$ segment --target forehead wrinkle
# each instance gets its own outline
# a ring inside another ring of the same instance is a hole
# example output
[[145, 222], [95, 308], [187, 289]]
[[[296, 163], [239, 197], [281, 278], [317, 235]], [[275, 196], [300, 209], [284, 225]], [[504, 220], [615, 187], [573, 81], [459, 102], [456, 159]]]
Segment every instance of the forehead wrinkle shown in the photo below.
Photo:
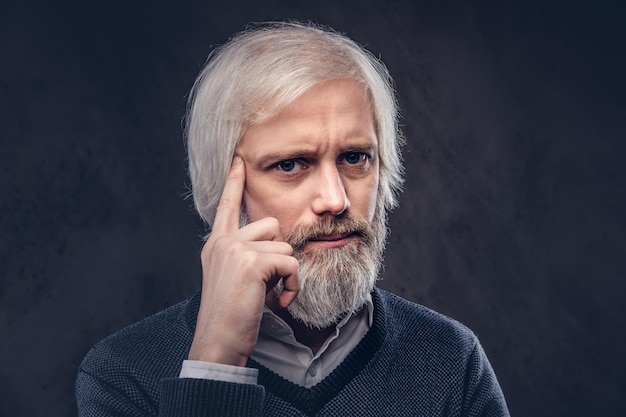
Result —
[[[262, 146], [254, 146], [249, 149], [249, 157], [256, 160], [285, 159], [300, 157], [310, 157], [328, 152], [330, 150], [335, 150], [338, 152], [344, 152], [352, 150], [364, 150], [369, 149], [375, 152], [378, 148], [378, 142], [373, 125], [366, 128], [361, 125], [352, 128], [345, 132], [332, 132], [328, 129], [324, 132], [310, 132], [303, 128], [303, 133], [295, 132], [289, 139], [276, 142], [265, 140], [266, 143]], [[338, 129], [331, 129], [334, 130], [340, 130], [344, 126], [339, 123]]]
[[[371, 112], [366, 119], [362, 119], [360, 109], [353, 107], [347, 108], [343, 107], [341, 112], [339, 109], [305, 114], [290, 118], [291, 131], [293, 135], [293, 141], [303, 147], [307, 146], [320, 152], [326, 152], [330, 149], [346, 150], [352, 148], [377, 147], [378, 143], [377, 132], [373, 116]], [[358, 115], [352, 118], [351, 115]], [[307, 128], [311, 125], [312, 129]]]
[[[262, 121], [249, 124], [238, 146], [240, 150], [248, 151], [248, 156], [257, 160], [284, 159], [309, 156], [313, 157], [332, 152], [337, 153], [352, 150], [378, 149], [378, 141], [375, 117], [367, 92], [359, 89], [350, 89], [346, 95], [328, 87], [329, 83], [312, 89], [284, 107], [280, 112]], [[339, 86], [347, 86], [341, 80]]]

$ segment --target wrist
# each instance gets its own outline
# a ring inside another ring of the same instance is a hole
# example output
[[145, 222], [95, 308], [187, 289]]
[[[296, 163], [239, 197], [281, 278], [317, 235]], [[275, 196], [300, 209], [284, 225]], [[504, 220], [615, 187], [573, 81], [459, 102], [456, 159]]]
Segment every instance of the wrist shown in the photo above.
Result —
[[188, 360], [207, 362], [226, 365], [245, 367], [248, 359], [248, 355], [244, 355], [238, 352], [234, 349], [220, 346], [207, 346], [201, 347], [194, 343], [193, 342], [188, 355]]

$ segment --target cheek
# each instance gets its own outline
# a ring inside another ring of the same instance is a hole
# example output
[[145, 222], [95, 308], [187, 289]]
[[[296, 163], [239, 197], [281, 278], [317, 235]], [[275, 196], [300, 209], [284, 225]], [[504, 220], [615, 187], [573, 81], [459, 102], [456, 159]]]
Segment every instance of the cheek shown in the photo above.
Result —
[[374, 179], [369, 186], [367, 191], [368, 195], [367, 197], [368, 211], [368, 216], [370, 221], [373, 220], [374, 214], [375, 214], [378, 197], [379, 189], [379, 180], [377, 174]]
[[379, 182], [378, 175], [374, 175], [371, 177], [364, 181], [359, 181], [352, 184], [348, 193], [351, 205], [350, 211], [355, 214], [360, 216], [370, 221], [372, 221], [375, 215]]
[[297, 191], [292, 191], [286, 192], [279, 189], [274, 185], [266, 184], [262, 181], [253, 181], [247, 181], [243, 197], [246, 213], [250, 222], [256, 221], [266, 217], [273, 217], [279, 220], [281, 229], [284, 234], [291, 230], [292, 225], [296, 222], [298, 217], [304, 210], [303, 205], [297, 203], [305, 201], [299, 196]]

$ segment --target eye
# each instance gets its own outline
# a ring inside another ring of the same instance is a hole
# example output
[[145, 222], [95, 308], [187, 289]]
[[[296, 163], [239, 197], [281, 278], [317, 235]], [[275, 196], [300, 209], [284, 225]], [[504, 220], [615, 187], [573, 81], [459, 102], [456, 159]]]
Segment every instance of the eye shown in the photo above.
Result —
[[288, 172], [292, 171], [295, 167], [295, 161], [293, 160], [288, 160], [278, 163], [277, 167], [283, 171]]
[[284, 173], [288, 173], [293, 174], [305, 167], [303, 164], [303, 162], [297, 159], [289, 159], [278, 162], [274, 165], [278, 170]]
[[345, 162], [352, 165], [355, 165], [365, 161], [368, 157], [365, 153], [361, 152], [353, 152], [346, 154], [344, 158]]

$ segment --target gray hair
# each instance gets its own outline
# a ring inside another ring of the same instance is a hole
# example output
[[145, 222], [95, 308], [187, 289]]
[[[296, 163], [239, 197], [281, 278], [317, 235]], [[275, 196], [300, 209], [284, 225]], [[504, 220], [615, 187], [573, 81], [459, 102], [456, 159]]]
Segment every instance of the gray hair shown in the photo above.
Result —
[[363, 85], [368, 93], [373, 107], [378, 139], [380, 170], [377, 210], [392, 210], [397, 204], [397, 196], [403, 184], [403, 169], [401, 157], [403, 138], [398, 126], [398, 108], [391, 78], [384, 64], [349, 38], [330, 29], [304, 23], [283, 22], [265, 24], [239, 33], [211, 53], [204, 68], [193, 85], [189, 99], [186, 121], [186, 136], [191, 184], [195, 207], [204, 221], [210, 226], [213, 222], [236, 146], [249, 125], [270, 118], [312, 87], [326, 81], [341, 79], [351, 79]]

